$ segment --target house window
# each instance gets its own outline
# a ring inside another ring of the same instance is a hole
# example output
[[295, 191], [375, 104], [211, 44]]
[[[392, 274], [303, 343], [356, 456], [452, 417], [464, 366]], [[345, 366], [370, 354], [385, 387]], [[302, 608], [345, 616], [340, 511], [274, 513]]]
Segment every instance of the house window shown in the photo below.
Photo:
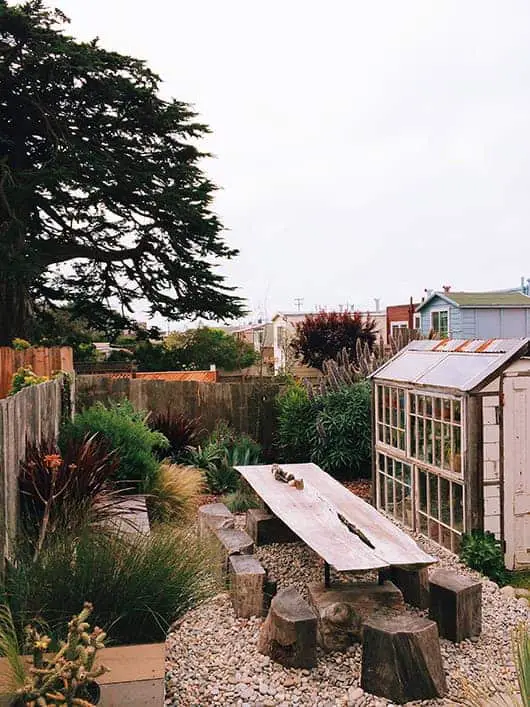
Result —
[[448, 333], [449, 331], [448, 326], [449, 314], [448, 310], [443, 310], [439, 311], [435, 311], [431, 313], [431, 328], [441, 339], [448, 338]]
[[455, 553], [459, 551], [462, 534], [465, 530], [464, 519], [464, 490], [463, 485], [422, 468], [417, 468], [418, 504], [418, 531]]
[[409, 527], [413, 528], [412, 479], [412, 469], [411, 465], [378, 452], [377, 459], [377, 507], [385, 511]]
[[410, 456], [422, 462], [455, 475], [462, 476], [462, 404], [461, 400], [422, 394], [409, 393]]
[[262, 346], [264, 337], [264, 333], [263, 330], [257, 330], [253, 332], [253, 341], [254, 347], [256, 351], [260, 351]]
[[421, 314], [415, 314], [414, 317], [414, 329], [417, 331], [421, 330]]
[[405, 435], [406, 413], [405, 407], [406, 401], [405, 390], [385, 385], [377, 385], [377, 438], [379, 442], [403, 451], [406, 451], [406, 439]]
[[400, 330], [407, 330], [408, 328], [408, 322], [401, 321], [399, 322], [392, 322], [391, 325], [391, 336], [393, 337], [397, 335]]
[[285, 344], [285, 327], [278, 327], [277, 330], [277, 344], [279, 348], [282, 348]]

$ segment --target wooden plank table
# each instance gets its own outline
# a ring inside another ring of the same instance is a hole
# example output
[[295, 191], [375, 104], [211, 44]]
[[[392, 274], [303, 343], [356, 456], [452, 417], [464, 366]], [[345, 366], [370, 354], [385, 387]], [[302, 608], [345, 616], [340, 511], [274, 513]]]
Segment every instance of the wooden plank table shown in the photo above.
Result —
[[316, 465], [309, 464], [283, 464], [280, 468], [304, 480], [304, 489], [297, 489], [275, 479], [270, 465], [239, 466], [235, 467], [271, 511], [288, 526], [325, 561], [327, 580], [329, 577], [329, 566], [340, 572], [353, 572], [384, 569], [393, 566], [416, 570], [438, 561], [420, 549], [414, 540], [369, 504], [356, 496]]

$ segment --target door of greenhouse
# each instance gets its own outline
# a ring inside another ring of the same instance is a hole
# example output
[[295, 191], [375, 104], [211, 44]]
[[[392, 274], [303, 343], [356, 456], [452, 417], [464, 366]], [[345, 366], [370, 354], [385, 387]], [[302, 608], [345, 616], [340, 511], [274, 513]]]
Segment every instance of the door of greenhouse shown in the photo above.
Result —
[[504, 378], [503, 388], [504, 396], [504, 538], [506, 543], [505, 558], [506, 565], [510, 570], [519, 567], [530, 567], [530, 375], [513, 375], [507, 374]]

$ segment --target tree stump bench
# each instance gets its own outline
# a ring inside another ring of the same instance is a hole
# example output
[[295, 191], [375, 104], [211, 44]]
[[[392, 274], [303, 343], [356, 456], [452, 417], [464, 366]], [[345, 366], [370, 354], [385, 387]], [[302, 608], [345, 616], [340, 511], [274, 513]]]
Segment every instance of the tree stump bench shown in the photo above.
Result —
[[264, 545], [274, 543], [286, 543], [299, 541], [298, 536], [281, 520], [266, 510], [260, 509], [248, 509], [246, 516], [246, 531], [252, 538], [256, 546]]
[[279, 591], [272, 600], [268, 615], [260, 631], [258, 642], [258, 650], [275, 661], [287, 667], [310, 668], [316, 666], [317, 628], [317, 618], [311, 608], [294, 587], [289, 587]]
[[408, 614], [390, 617], [379, 615], [366, 620], [363, 629], [363, 648], [361, 672], [361, 689], [399, 704], [415, 700], [424, 700], [444, 696], [447, 691], [446, 681], [442, 660], [437, 626], [435, 622]]
[[380, 577], [390, 581], [401, 590], [405, 602], [410, 605], [422, 609], [427, 609], [429, 606], [429, 577], [427, 567], [411, 570], [398, 567], [393, 567], [380, 572]]
[[429, 618], [436, 622], [441, 636], [457, 643], [467, 638], [480, 635], [482, 623], [482, 583], [448, 570], [440, 569], [433, 573], [430, 579], [430, 599]]
[[252, 539], [245, 531], [231, 528], [221, 528], [214, 531], [214, 536], [220, 546], [222, 555], [222, 565], [225, 575], [228, 571], [228, 566], [229, 558], [233, 555], [252, 555], [254, 547]]
[[380, 611], [403, 613], [405, 609], [402, 593], [393, 583], [387, 581], [382, 584], [361, 582], [353, 584], [333, 584], [327, 589], [323, 583], [312, 583], [308, 585], [309, 601], [318, 618], [318, 644], [326, 651], [344, 651], [355, 642], [361, 642], [363, 622]]
[[264, 587], [266, 576], [265, 570], [259, 561], [251, 555], [231, 555], [229, 559], [229, 585], [231, 598], [236, 616], [242, 618], [258, 617], [263, 615], [264, 609]]
[[200, 538], [204, 538], [212, 531], [222, 528], [234, 528], [234, 517], [224, 503], [214, 503], [200, 506], [198, 510], [198, 530]]

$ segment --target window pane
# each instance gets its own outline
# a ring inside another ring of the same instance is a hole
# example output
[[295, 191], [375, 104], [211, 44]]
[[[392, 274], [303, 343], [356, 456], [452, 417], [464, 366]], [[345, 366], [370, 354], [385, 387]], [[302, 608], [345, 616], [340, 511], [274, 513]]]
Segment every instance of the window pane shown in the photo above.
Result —
[[422, 418], [418, 418], [418, 458], [424, 461], [425, 457], [424, 436], [424, 427], [425, 423]]
[[405, 484], [407, 484], [410, 488], [411, 484], [411, 469], [410, 465], [406, 464], [403, 464], [403, 475]]
[[428, 525], [429, 529], [428, 534], [430, 538], [436, 542], [440, 542], [440, 538], [439, 533], [440, 527], [438, 522], [429, 519]]
[[444, 420], [449, 422], [451, 419], [451, 401], [448, 399], [444, 399], [443, 402], [443, 413], [442, 415]]
[[428, 522], [427, 517], [421, 514], [420, 514], [419, 518], [420, 524], [420, 532], [426, 535], [428, 535]]
[[461, 404], [459, 400], [455, 400], [454, 402], [453, 400], [453, 421], [456, 422], [460, 422], [461, 420]]
[[383, 390], [382, 386], [378, 386], [377, 389], [378, 411], [378, 417], [379, 421], [383, 421]]
[[417, 427], [417, 419], [414, 417], [410, 417], [410, 455], [416, 458], [417, 454], [417, 449], [416, 445], [417, 439], [416, 431]]
[[390, 445], [391, 442], [390, 437], [390, 429], [389, 427], [385, 425], [384, 434], [384, 441], [385, 443]]
[[384, 428], [383, 424], [379, 424], [378, 427], [378, 441], [384, 442]]
[[384, 480], [385, 478], [381, 473], [378, 476], [379, 507], [385, 511], [386, 506], [385, 491], [385, 484]]
[[403, 486], [399, 483], [395, 483], [395, 490], [396, 498], [395, 513], [397, 518], [403, 520]]
[[434, 465], [437, 467], [441, 467], [442, 461], [442, 455], [441, 432], [441, 422], [434, 422], [435, 441], [434, 456]]
[[410, 490], [404, 489], [404, 521], [407, 526], [413, 527], [412, 499]]
[[419, 488], [419, 509], [427, 512], [427, 477], [426, 473], [420, 470], [418, 474]]
[[386, 470], [385, 469], [385, 456], [381, 454], [378, 454], [378, 468], [382, 471]]
[[433, 451], [432, 426], [430, 421], [426, 421], [426, 445], [425, 456], [426, 460], [429, 464], [433, 464]]
[[410, 410], [411, 414], [415, 414], [416, 410], [416, 396], [412, 394], [410, 394], [409, 399]]
[[393, 486], [393, 480], [387, 477], [386, 482], [387, 500], [386, 509], [389, 514], [394, 514]]
[[433, 413], [433, 401], [431, 397], [427, 397], [425, 403], [425, 417], [432, 417]]
[[440, 539], [439, 541], [442, 546], [450, 550], [451, 550], [452, 533], [450, 529], [443, 527], [445, 526], [440, 525]]
[[453, 519], [452, 526], [455, 530], [459, 531], [463, 531], [463, 495], [462, 486], [459, 484], [452, 484], [453, 510]]
[[442, 445], [443, 459], [443, 463], [442, 465], [444, 469], [451, 469], [451, 460], [452, 456], [451, 449], [451, 427], [447, 424], [443, 424], [443, 440]]
[[441, 419], [441, 399], [439, 398], [435, 398], [434, 401], [434, 416], [437, 420]]
[[440, 477], [440, 519], [444, 524], [450, 525], [451, 521], [450, 514], [450, 484], [448, 480]]
[[438, 477], [433, 474], [429, 474], [429, 512], [432, 517], [438, 518]]
[[425, 405], [425, 397], [423, 396], [418, 396], [418, 413], [421, 417], [422, 416], [424, 415]]
[[394, 461], [394, 474], [396, 479], [401, 480], [402, 478], [402, 463], [398, 461]]

